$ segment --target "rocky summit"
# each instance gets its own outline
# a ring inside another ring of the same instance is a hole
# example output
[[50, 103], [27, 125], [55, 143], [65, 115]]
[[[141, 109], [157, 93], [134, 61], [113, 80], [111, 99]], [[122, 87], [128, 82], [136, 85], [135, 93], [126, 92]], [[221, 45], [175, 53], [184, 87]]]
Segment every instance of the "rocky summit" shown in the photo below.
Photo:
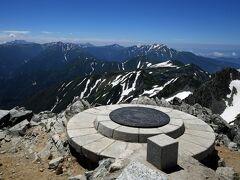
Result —
[[[203, 107], [199, 104], [190, 105], [179, 99], [175, 98], [169, 102], [163, 99], [144, 97], [140, 97], [131, 101], [131, 104], [153, 105], [157, 107], [165, 107], [182, 111], [197, 117], [209, 124], [213, 128], [216, 135], [216, 152], [199, 162], [192, 157], [183, 155], [179, 158], [178, 163], [179, 168], [168, 171], [160, 171], [151, 165], [145, 163], [136, 159], [134, 161], [126, 157], [127, 153], [116, 159], [103, 159], [96, 164], [85, 158], [80, 156], [69, 144], [66, 132], [66, 128], [68, 121], [78, 113], [93, 107], [86, 101], [79, 98], [75, 98], [66, 109], [59, 113], [53, 113], [49, 111], [44, 111], [34, 115], [31, 111], [22, 108], [15, 108], [9, 111], [1, 111], [1, 122], [3, 122], [0, 133], [0, 143], [1, 163], [0, 168], [1, 178], [6, 179], [10, 178], [15, 179], [19, 177], [23, 179], [35, 178], [48, 179], [50, 175], [54, 179], [120, 179], [118, 180], [127, 179], [160, 179], [158, 180], [172, 179], [238, 179], [240, 170], [239, 163], [239, 136], [239, 126], [238, 121], [231, 126], [217, 114], [213, 114], [210, 109]], [[13, 118], [16, 123], [12, 123]], [[30, 168], [30, 172], [25, 169]]]

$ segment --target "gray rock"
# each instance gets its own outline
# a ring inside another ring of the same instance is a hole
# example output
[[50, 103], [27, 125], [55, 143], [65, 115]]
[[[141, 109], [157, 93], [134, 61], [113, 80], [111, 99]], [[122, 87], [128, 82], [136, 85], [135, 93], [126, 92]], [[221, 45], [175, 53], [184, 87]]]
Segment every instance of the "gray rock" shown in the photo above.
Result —
[[168, 179], [167, 176], [162, 173], [159, 172], [151, 169], [144, 165], [139, 162], [131, 162], [123, 171], [117, 179], [118, 180], [153, 180], [166, 180]]
[[233, 142], [231, 142], [228, 144], [228, 148], [231, 150], [237, 151], [238, 149], [237, 144]]
[[23, 109], [25, 108], [19, 108], [17, 107], [10, 110], [10, 114], [9, 125], [11, 126], [15, 126], [13, 125], [17, 124], [22, 121], [28, 119], [26, 120], [30, 121], [33, 115], [33, 112], [28, 110]]
[[76, 175], [78, 176], [73, 176], [68, 178], [68, 180], [87, 180], [86, 176], [84, 175]]
[[25, 120], [17, 124], [9, 129], [10, 133], [14, 135], [19, 135], [23, 136], [24, 135], [26, 131], [29, 126], [29, 121], [27, 120]]
[[0, 131], [0, 141], [4, 139], [6, 135], [5, 131]]
[[150, 98], [146, 96], [142, 96], [136, 99], [133, 99], [133, 101], [131, 101], [131, 104], [138, 104], [153, 105], [157, 105], [156, 101], [152, 98]]
[[73, 104], [70, 104], [67, 108], [65, 112], [66, 116], [69, 118], [78, 113], [81, 112], [86, 109], [90, 108], [90, 104], [86, 101], [79, 98], [80, 97], [75, 97], [72, 103]]
[[176, 105], [180, 106], [182, 104], [182, 100], [180, 98], [174, 97], [172, 101], [171, 102], [172, 105]]
[[53, 148], [53, 143], [52, 145], [51, 141], [48, 141], [43, 149], [36, 154], [36, 160], [37, 158], [44, 159], [45, 159], [51, 156], [51, 151]]
[[239, 179], [239, 175], [235, 172], [233, 168], [229, 167], [218, 167], [216, 171], [216, 173], [220, 180], [237, 180]]
[[219, 162], [218, 160], [218, 167], [225, 167], [225, 162], [223, 158], [220, 158]]
[[237, 143], [238, 146], [240, 146], [240, 129], [239, 129], [233, 139], [233, 142]]
[[108, 174], [110, 167], [113, 162], [113, 159], [107, 158], [109, 159], [104, 159], [99, 162], [99, 166], [94, 170], [92, 175], [91, 178], [88, 179], [96, 179], [100, 178], [100, 179], [104, 177]]
[[228, 131], [228, 135], [232, 140], [233, 138], [233, 142], [237, 143], [238, 146], [240, 146], [240, 126], [236, 125], [232, 125], [229, 132]]
[[11, 135], [7, 134], [6, 133], [5, 139], [4, 137], [5, 142], [10, 142], [12, 137]]
[[217, 133], [226, 132], [230, 129], [230, 125], [219, 115], [215, 114], [213, 114], [211, 118], [212, 123], [213, 123], [218, 126], [218, 129], [216, 131]]
[[158, 106], [169, 107], [171, 106], [170, 103], [163, 98], [160, 99], [156, 97], [155, 100]]
[[6, 126], [10, 117], [9, 111], [5, 110], [0, 110], [0, 128]]
[[228, 137], [227, 135], [223, 134], [218, 134], [216, 138], [223, 144], [228, 147], [228, 146], [231, 141]]
[[59, 157], [57, 158], [56, 158], [50, 161], [49, 164], [49, 169], [57, 169], [57, 168], [62, 161], [63, 163], [64, 158], [63, 157]]

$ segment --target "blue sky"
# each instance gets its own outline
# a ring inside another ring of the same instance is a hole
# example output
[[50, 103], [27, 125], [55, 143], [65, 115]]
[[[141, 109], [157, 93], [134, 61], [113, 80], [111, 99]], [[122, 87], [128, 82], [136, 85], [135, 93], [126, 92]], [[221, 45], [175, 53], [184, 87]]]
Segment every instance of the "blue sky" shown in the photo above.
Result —
[[240, 13], [239, 9], [240, 5], [240, 0], [117, 0], [43, 0], [39, 1], [27, 0], [2, 0], [0, 4], [0, 42], [16, 39], [23, 39], [40, 42], [54, 41], [59, 40], [66, 41], [89, 42], [97, 44], [106, 44], [117, 43], [125, 45], [148, 43], [164, 43], [183, 48], [190, 44], [199, 45], [204, 45], [213, 44], [217, 47], [233, 46], [238, 49], [240, 42]]

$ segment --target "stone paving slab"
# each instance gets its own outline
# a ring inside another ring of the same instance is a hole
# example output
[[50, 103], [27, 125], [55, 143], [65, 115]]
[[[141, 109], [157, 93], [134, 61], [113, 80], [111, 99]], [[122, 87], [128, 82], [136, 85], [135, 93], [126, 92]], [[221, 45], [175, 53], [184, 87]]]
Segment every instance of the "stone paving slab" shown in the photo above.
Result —
[[184, 126], [181, 127], [169, 124], [168, 124], [164, 126], [159, 128], [157, 128], [165, 133], [163, 134], [165, 134], [173, 138], [177, 138], [178, 137], [184, 132]]
[[206, 157], [209, 153], [209, 149], [208, 149], [204, 147], [188, 141], [186, 141], [183, 139], [178, 139], [179, 145], [179, 149], [183, 149], [180, 151], [185, 151], [191, 153], [193, 157], [197, 158], [196, 159], [200, 160]]
[[206, 123], [204, 124], [189, 124], [184, 122], [184, 125], [186, 129], [194, 130], [203, 131], [210, 132], [214, 133], [212, 128], [207, 124]]
[[114, 128], [113, 135], [113, 139], [125, 141], [130, 142], [139, 142], [139, 138], [138, 140], [139, 134], [139, 128], [135, 128], [123, 126], [121, 126], [119, 127], [115, 129]]
[[105, 136], [111, 138], [113, 137], [114, 131], [116, 128], [120, 127], [122, 126], [112, 121], [103, 121], [99, 123], [98, 127], [97, 131], [98, 129], [98, 133], [99, 132]]
[[193, 136], [188, 134], [184, 134], [178, 139], [183, 139], [183, 140], [191, 142], [204, 147], [207, 148], [213, 145], [211, 144], [214, 144], [215, 140], [215, 139], [201, 137], [197, 136]]
[[114, 143], [113, 143], [100, 153], [101, 155], [101, 156], [105, 157], [118, 158], [126, 149], [128, 144], [127, 142], [119, 141], [115, 140]]
[[146, 128], [148, 129], [144, 128], [139, 128], [139, 142], [142, 143], [146, 143], [148, 138], [152, 136], [153, 136], [164, 133], [164, 132], [157, 128]]
[[70, 138], [69, 141], [70, 145], [75, 148], [76, 151], [82, 154], [82, 146], [90, 143], [102, 138], [104, 138], [104, 136], [98, 133], [94, 134], [92, 134], [80, 136], [78, 137]]
[[100, 139], [99, 139], [95, 141], [83, 146], [82, 148], [82, 152], [84, 156], [93, 161], [96, 162], [99, 160], [100, 160], [101, 156], [100, 158], [100, 153], [114, 142], [115, 140], [105, 137]]
[[215, 141], [215, 134], [211, 132], [201, 131], [196, 130], [186, 129], [184, 133], [187, 134], [194, 136], [199, 136], [200, 137], [207, 138], [211, 139]]
[[97, 130], [98, 129], [99, 123], [103, 121], [111, 121], [110, 117], [107, 115], [98, 115], [95, 120], [94, 122], [94, 126]]
[[67, 132], [68, 138], [78, 137], [79, 136], [91, 134], [96, 134], [97, 132], [98, 131], [94, 128], [83, 128], [81, 129], [69, 129]]

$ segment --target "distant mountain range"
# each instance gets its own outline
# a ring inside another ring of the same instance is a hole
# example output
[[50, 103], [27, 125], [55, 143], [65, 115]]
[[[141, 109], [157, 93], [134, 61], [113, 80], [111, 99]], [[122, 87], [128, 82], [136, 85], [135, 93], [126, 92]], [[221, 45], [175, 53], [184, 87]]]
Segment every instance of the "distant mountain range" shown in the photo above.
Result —
[[[0, 83], [2, 88], [0, 90], [0, 108], [10, 108], [17, 105], [25, 103], [26, 99], [40, 91], [46, 90], [50, 88], [78, 78], [93, 78], [96, 76], [109, 77], [106, 81], [111, 81], [110, 75], [114, 80], [114, 74], [127, 74], [133, 79], [135, 73], [141, 71], [142, 77], [145, 71], [150, 69], [154, 76], [160, 76], [158, 66], [171, 66], [170, 63], [179, 68], [189, 64], [194, 64], [198, 66], [189, 65], [199, 69], [196, 71], [206, 74], [206, 72], [211, 73], [222, 69], [229, 66], [236, 68], [240, 67], [237, 63], [227, 62], [209, 58], [198, 56], [192, 53], [179, 51], [169, 48], [166, 45], [158, 44], [124, 47], [116, 44], [105, 46], [96, 46], [89, 44], [80, 44], [57, 42], [42, 44], [33, 43], [24, 41], [14, 41], [0, 45]], [[155, 85], [162, 86], [162, 81]], [[176, 70], [173, 74], [178, 72], [178, 68], [173, 68]], [[172, 67], [164, 67], [170, 68], [172, 73]], [[134, 75], [130, 76], [130, 72]], [[106, 100], [101, 102], [106, 103]], [[111, 102], [120, 101], [116, 100]], [[165, 72], [163, 74], [169, 74]]]

